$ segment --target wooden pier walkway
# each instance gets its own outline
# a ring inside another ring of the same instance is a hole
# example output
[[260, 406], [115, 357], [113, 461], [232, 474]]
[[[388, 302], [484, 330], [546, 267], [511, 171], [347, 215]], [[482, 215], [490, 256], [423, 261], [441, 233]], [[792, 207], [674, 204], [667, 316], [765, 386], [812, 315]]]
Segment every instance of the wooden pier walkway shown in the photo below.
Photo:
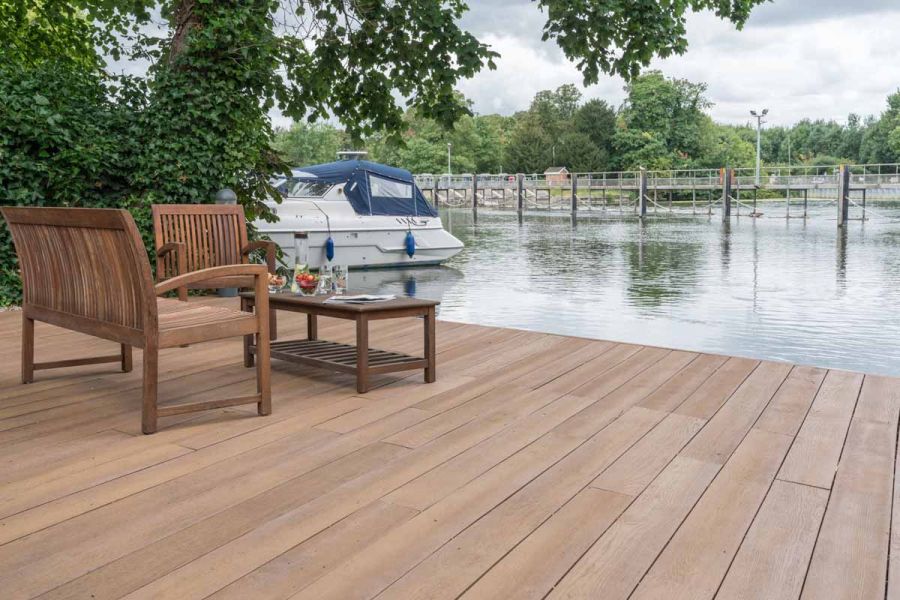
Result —
[[[307, 598], [311, 599], [510, 598], [672, 599], [739, 598], [900, 598], [900, 544], [900, 528], [893, 526], [900, 379], [776, 363], [445, 322], [438, 322], [438, 382], [424, 386], [420, 375], [378, 378], [372, 392], [358, 397], [351, 377], [274, 362], [272, 417], [239, 408], [164, 419], [156, 436], [140, 435], [140, 367], [125, 375], [101, 365], [38, 374], [36, 384], [18, 385], [19, 313], [1, 313], [0, 318], [0, 586], [2, 598]], [[240, 341], [227, 341], [162, 352], [160, 399], [215, 397], [254, 385], [252, 370], [242, 370]], [[113, 345], [38, 324], [37, 354], [40, 360], [87, 355]], [[421, 349], [421, 325], [413, 320], [373, 324], [372, 344], [409, 353]], [[320, 337], [350, 342], [350, 325], [322, 319]], [[282, 338], [303, 335], [303, 317], [285, 314], [279, 320]]]

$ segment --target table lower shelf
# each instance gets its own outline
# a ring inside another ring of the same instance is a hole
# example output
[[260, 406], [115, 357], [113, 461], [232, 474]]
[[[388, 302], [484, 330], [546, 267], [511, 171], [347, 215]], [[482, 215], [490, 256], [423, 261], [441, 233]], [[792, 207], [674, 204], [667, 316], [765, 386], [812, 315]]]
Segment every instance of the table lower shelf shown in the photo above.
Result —
[[[357, 346], [322, 340], [290, 340], [271, 342], [271, 358], [349, 373], [357, 373]], [[368, 373], [383, 373], [427, 368], [426, 359], [400, 353], [368, 348]], [[251, 346], [250, 351], [255, 353], [256, 348]]]

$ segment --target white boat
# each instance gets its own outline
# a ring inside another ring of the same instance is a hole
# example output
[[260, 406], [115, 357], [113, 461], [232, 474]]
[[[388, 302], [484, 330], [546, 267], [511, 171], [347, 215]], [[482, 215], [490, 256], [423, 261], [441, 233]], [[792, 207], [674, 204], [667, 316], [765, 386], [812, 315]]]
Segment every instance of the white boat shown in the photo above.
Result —
[[439, 264], [461, 251], [464, 244], [445, 230], [436, 209], [427, 202], [408, 171], [362, 160], [342, 160], [336, 162], [293, 169], [291, 177], [277, 180], [274, 185], [283, 196], [281, 202], [269, 201], [268, 206], [279, 219], [274, 223], [258, 220], [254, 224], [260, 232], [279, 245], [285, 254], [285, 262], [291, 266], [298, 260], [316, 269], [327, 263], [360, 267], [414, 266]]

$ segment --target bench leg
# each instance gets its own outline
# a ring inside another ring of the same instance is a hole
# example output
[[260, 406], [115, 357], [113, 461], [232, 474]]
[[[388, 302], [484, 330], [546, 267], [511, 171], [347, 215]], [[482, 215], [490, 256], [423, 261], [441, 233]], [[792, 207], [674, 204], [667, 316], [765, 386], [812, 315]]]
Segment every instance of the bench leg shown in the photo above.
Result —
[[435, 310], [433, 307], [428, 310], [424, 320], [424, 352], [427, 363], [424, 378], [426, 383], [432, 383], [436, 381], [436, 337]]
[[131, 372], [133, 368], [132, 347], [129, 345], [121, 344], [121, 365], [122, 371], [126, 373]]
[[143, 390], [142, 413], [142, 432], [145, 434], [151, 434], [156, 432], [157, 428], [157, 405], [158, 383], [158, 349], [154, 346], [148, 345], [144, 348], [143, 357]]
[[357, 316], [356, 322], [357, 374], [357, 393], [365, 393], [368, 391], [369, 383], [368, 358], [368, 318], [364, 313]]
[[34, 381], [34, 320], [26, 317], [23, 312], [22, 335], [22, 353], [21, 357], [22, 363], [21, 376], [23, 385]]

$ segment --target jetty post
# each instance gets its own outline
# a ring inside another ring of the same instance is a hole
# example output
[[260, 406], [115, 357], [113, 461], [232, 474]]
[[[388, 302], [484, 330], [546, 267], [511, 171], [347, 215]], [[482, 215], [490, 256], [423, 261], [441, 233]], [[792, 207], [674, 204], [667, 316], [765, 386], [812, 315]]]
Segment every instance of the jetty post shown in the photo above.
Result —
[[646, 169], [642, 167], [639, 172], [638, 197], [638, 207], [639, 217], [642, 219], [647, 215], [647, 203], [648, 181]]
[[477, 220], [477, 211], [478, 189], [478, 177], [477, 173], [473, 173], [472, 178], [471, 190], [472, 196], [472, 206], [473, 218]]
[[517, 173], [516, 180], [517, 213], [520, 221], [523, 217], [524, 203], [524, 173]]
[[721, 176], [723, 192], [722, 200], [723, 204], [722, 216], [724, 221], [728, 221], [731, 216], [732, 183], [733, 171], [726, 167], [721, 170]]
[[578, 184], [578, 180], [577, 173], [571, 173], [571, 213], [574, 218], [577, 214], [578, 194], [577, 196]]
[[838, 178], [838, 207], [837, 224], [839, 228], [844, 227], [848, 221], [849, 213], [850, 177], [850, 170], [848, 165], [841, 164], [839, 169]]
[[435, 207], [439, 207], [439, 182], [440, 176], [434, 175], [432, 182], [433, 183], [432, 190], [432, 197]]

